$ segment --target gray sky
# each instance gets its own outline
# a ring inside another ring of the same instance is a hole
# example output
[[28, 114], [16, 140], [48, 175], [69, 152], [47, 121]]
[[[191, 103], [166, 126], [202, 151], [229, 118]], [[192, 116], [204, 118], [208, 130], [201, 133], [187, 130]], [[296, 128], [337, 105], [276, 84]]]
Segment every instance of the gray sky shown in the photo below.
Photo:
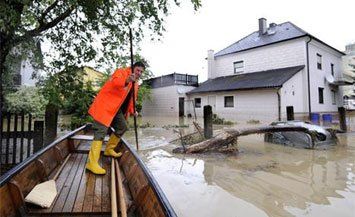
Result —
[[192, 5], [188, 2], [182, 4], [180, 8], [176, 7], [172, 10], [172, 14], [166, 19], [166, 31], [161, 42], [153, 42], [146, 40], [141, 43], [141, 52], [149, 61], [154, 75], [158, 76], [175, 72], [179, 73], [198, 74], [200, 82], [207, 79], [207, 63], [205, 59], [207, 56], [207, 50], [212, 49], [218, 51], [233, 43], [258, 29], [258, 18], [262, 17], [266, 18], [268, 24], [272, 22], [279, 24], [284, 22], [289, 21], [328, 44], [340, 50], [345, 50], [345, 45], [350, 43], [355, 42], [355, 0], [322, 1], [318, 0], [299, 0], [295, 1], [281, 0], [269, 0], [265, 1], [259, 0], [236, 1], [230, 0], [202, 0], [202, 7], [196, 12], [193, 11]]

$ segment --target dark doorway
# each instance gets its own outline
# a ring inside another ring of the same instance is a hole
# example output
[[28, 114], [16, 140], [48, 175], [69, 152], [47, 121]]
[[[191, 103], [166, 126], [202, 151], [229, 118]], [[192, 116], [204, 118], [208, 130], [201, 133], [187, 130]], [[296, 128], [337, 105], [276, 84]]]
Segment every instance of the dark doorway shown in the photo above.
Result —
[[185, 116], [184, 115], [184, 97], [179, 97], [179, 117]]

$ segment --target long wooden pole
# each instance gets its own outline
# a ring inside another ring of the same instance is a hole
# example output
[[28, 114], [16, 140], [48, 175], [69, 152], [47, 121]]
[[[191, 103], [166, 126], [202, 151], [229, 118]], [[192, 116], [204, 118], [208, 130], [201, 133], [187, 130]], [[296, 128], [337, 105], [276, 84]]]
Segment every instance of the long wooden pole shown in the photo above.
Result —
[[[136, 108], [135, 91], [135, 81], [133, 81], [132, 84], [133, 91], [132, 95], [133, 99], [134, 115], [134, 126], [135, 130], [136, 146], [137, 150], [139, 150], [138, 139], [137, 125], [136, 114]], [[134, 74], [133, 65], [133, 42], [132, 29], [130, 28], [129, 27], [130, 44], [130, 50], [131, 68], [131, 73]]]
[[117, 202], [116, 197], [117, 199], [116, 192], [117, 192], [116, 187], [115, 173], [114, 158], [112, 158], [111, 163], [111, 215], [112, 217], [116, 217], [118, 216], [117, 207]]
[[55, 175], [54, 174], [53, 180], [56, 180], [60, 174], [62, 170], [71, 156], [71, 154], [68, 154], [68, 155], [60, 167]]
[[123, 189], [121, 174], [119, 166], [117, 160], [115, 160], [116, 176], [117, 181], [118, 185], [118, 193], [120, 208], [121, 217], [127, 217], [127, 208], [124, 196]]

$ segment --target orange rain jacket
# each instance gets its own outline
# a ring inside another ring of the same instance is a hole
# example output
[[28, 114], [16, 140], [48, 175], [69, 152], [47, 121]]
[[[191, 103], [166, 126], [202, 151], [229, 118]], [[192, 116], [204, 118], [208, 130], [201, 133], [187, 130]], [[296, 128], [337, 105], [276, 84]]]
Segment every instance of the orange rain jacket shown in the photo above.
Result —
[[[125, 82], [131, 74], [131, 69], [129, 66], [128, 68], [116, 69], [111, 78], [107, 81], [99, 92], [94, 101], [90, 107], [88, 113], [92, 116], [94, 120], [108, 127], [109, 127], [114, 117], [122, 105], [129, 93], [132, 87], [131, 81], [128, 85], [125, 85]], [[133, 99], [130, 99], [128, 103], [127, 110], [125, 114], [126, 118], [131, 114], [134, 114]], [[137, 81], [135, 84], [135, 100], [137, 100], [139, 86]]]

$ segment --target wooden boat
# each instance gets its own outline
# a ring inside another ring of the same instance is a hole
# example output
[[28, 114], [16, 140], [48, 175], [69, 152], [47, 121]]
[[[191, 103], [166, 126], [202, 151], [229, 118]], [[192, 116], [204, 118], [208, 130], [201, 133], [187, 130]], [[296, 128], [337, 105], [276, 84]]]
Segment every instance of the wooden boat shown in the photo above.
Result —
[[[55, 141], [9, 171], [0, 178], [0, 216], [113, 216], [176, 216], [176, 215], [164, 194], [151, 174], [137, 154], [123, 139], [121, 144], [118, 149], [123, 153], [121, 158], [115, 160], [107, 157], [101, 157], [101, 163], [107, 172], [104, 176], [95, 175], [85, 170], [85, 166], [92, 137], [87, 134], [90, 126], [86, 125], [71, 132]], [[58, 193], [50, 208], [44, 209], [25, 202], [26, 195], [38, 184], [54, 177], [56, 173], [60, 173], [56, 181]]]

